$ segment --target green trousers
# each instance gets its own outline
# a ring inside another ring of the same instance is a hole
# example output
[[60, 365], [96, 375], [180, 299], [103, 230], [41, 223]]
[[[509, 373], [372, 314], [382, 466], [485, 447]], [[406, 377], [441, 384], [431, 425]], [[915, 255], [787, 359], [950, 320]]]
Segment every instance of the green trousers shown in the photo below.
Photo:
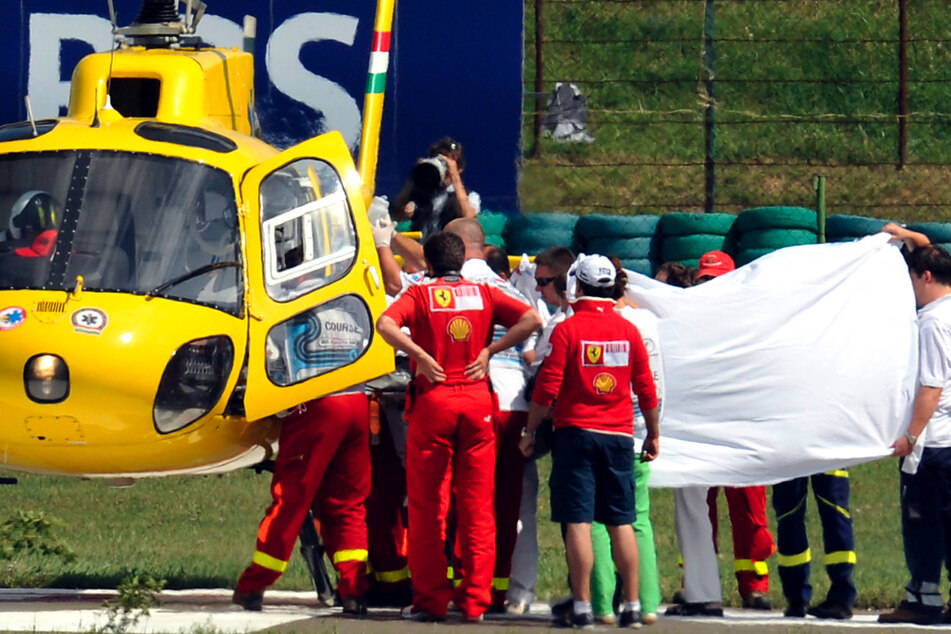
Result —
[[[643, 614], [656, 613], [661, 600], [661, 596], [653, 532], [649, 517], [650, 505], [648, 491], [648, 482], [650, 471], [650, 462], [641, 462], [637, 456], [634, 465], [636, 517], [633, 525], [639, 550], [639, 596]], [[612, 555], [609, 535], [605, 526], [595, 522], [592, 526], [592, 539], [594, 554], [594, 566], [591, 579], [592, 608], [595, 615], [602, 616], [613, 614], [613, 599], [617, 580]]]

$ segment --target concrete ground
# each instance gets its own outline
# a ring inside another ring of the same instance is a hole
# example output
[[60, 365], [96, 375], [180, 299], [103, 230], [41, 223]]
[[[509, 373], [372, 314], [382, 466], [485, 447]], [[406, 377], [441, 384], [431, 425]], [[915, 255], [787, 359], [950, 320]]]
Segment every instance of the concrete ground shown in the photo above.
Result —
[[[271, 591], [266, 594], [264, 610], [257, 613], [245, 611], [230, 603], [231, 590], [190, 590], [185, 591], [164, 591], [161, 596], [163, 604], [137, 623], [130, 632], [186, 634], [263, 632], [356, 634], [364, 632], [398, 634], [423, 631], [438, 634], [445, 632], [524, 633], [549, 631], [550, 613], [546, 603], [534, 603], [530, 614], [518, 618], [505, 615], [490, 615], [480, 624], [466, 624], [451, 615], [445, 623], [421, 624], [401, 620], [397, 609], [372, 609], [364, 619], [344, 617], [339, 608], [322, 608], [313, 593]], [[108, 616], [102, 601], [115, 601], [116, 591], [0, 589], [0, 630], [10, 632], [88, 632], [106, 625]], [[846, 622], [831, 622], [814, 619], [784, 619], [780, 610], [762, 613], [727, 608], [724, 618], [661, 618], [654, 626], [642, 628], [645, 633], [701, 634], [727, 631], [748, 634], [764, 631], [827, 634], [860, 630], [894, 633], [945, 630], [951, 633], [951, 627], [887, 626], [877, 623], [877, 613], [862, 611]], [[599, 626], [595, 630], [610, 631], [615, 627]]]

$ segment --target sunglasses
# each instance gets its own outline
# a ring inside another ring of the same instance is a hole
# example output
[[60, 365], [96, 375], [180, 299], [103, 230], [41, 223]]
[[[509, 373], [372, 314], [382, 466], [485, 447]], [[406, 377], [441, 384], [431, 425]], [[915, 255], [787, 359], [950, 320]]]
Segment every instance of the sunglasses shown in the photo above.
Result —
[[535, 280], [539, 287], [545, 287], [551, 283], [556, 278], [552, 277], [537, 277], [536, 275]]

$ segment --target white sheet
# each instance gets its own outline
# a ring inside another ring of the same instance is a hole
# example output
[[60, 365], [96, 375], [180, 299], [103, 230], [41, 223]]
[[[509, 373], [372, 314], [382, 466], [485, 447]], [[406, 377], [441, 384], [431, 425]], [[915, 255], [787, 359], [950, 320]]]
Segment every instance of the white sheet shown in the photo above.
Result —
[[766, 484], [843, 467], [889, 455], [889, 446], [907, 425], [916, 385], [916, 306], [906, 266], [898, 248], [882, 233], [857, 242], [795, 247], [779, 250], [733, 272], [691, 289], [677, 289], [629, 271], [628, 298], [658, 314], [666, 385], [665, 415], [661, 427], [661, 454], [652, 467], [651, 486], [728, 485]]

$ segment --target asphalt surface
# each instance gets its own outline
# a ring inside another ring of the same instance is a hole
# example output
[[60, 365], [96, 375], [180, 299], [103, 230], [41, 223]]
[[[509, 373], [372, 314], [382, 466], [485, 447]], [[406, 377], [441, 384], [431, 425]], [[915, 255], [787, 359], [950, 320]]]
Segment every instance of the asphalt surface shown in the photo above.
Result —
[[[186, 634], [195, 632], [232, 633], [258, 632], [355, 634], [364, 632], [394, 634], [425, 632], [436, 634], [447, 632], [521, 633], [556, 631], [551, 628], [549, 606], [544, 603], [533, 604], [530, 614], [520, 617], [488, 614], [481, 624], [465, 624], [451, 614], [447, 621], [437, 624], [422, 624], [402, 620], [397, 609], [372, 609], [366, 617], [358, 619], [344, 616], [339, 608], [322, 608], [313, 593], [272, 591], [266, 594], [263, 612], [247, 612], [230, 603], [231, 590], [189, 590], [185, 591], [166, 591], [161, 594], [163, 605], [138, 621], [129, 632]], [[108, 624], [108, 612], [103, 606], [104, 600], [115, 601], [116, 591], [0, 589], [0, 630], [10, 632], [89, 632]], [[878, 612], [859, 612], [850, 621], [832, 622], [815, 619], [785, 619], [779, 609], [767, 613], [727, 608], [724, 618], [661, 618], [656, 624], [641, 629], [646, 633], [705, 634], [711, 632], [785, 632], [827, 634], [860, 630], [894, 633], [936, 631], [951, 631], [951, 626], [888, 626], [877, 623]], [[597, 626], [594, 631], [613, 631], [615, 627]]]

